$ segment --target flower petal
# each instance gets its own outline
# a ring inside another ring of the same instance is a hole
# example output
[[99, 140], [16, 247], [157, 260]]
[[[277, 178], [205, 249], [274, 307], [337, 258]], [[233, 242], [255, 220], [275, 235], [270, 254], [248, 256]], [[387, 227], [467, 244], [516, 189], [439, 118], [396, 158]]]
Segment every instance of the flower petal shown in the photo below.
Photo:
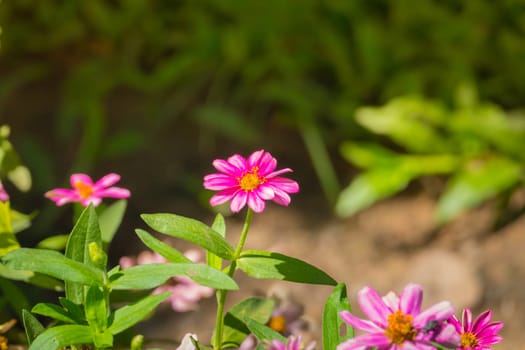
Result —
[[385, 303], [390, 309], [391, 313], [394, 313], [399, 307], [399, 297], [393, 292], [391, 291], [388, 293], [382, 298]]
[[73, 188], [77, 187], [74, 185], [79, 182], [91, 186], [93, 185], [93, 182], [90, 176], [83, 174], [77, 173], [79, 174], [72, 174], [70, 177], [70, 183]]
[[261, 159], [260, 160], [258, 165], [259, 169], [259, 173], [265, 177], [271, 174], [275, 169], [277, 165], [277, 160], [269, 153], [265, 153]]
[[373, 288], [367, 286], [358, 291], [358, 302], [362, 310], [370, 319], [372, 321], [379, 325], [383, 328], [386, 328], [387, 324], [387, 316], [391, 313], [387, 305], [385, 304], [380, 296]]
[[369, 332], [380, 332], [384, 330], [373, 322], [368, 320], [364, 320], [357, 317], [348, 311], [344, 310], [339, 314], [342, 320], [346, 323], [354, 328], [364, 331]]
[[261, 185], [260, 185], [255, 192], [256, 192], [259, 197], [264, 200], [270, 200], [274, 198], [275, 194], [275, 193], [272, 187], [265, 184]]
[[275, 177], [273, 178], [268, 178], [267, 177], [268, 181], [267, 183], [288, 193], [295, 193], [299, 192], [299, 186], [297, 182], [286, 178], [280, 177]]
[[249, 207], [257, 213], [261, 213], [265, 208], [265, 201], [258, 196], [257, 193], [253, 192], [249, 192], [247, 195], [248, 200], [247, 201]]
[[483, 329], [490, 321], [492, 316], [492, 312], [491, 310], [487, 310], [478, 316], [474, 322], [472, 326], [472, 331], [473, 333], [477, 333]]
[[227, 188], [234, 187], [238, 186], [238, 181], [233, 177], [229, 175], [221, 174], [211, 174], [204, 177], [204, 181], [203, 185], [205, 189], [212, 190], [223, 190]]
[[280, 205], [287, 206], [290, 204], [291, 200], [290, 196], [285, 192], [278, 189], [274, 188], [274, 197], [272, 200], [276, 203]]
[[422, 287], [416, 284], [408, 284], [403, 290], [400, 296], [399, 308], [405, 314], [416, 315], [420, 314], [422, 301], [423, 293]]
[[248, 197], [247, 193], [244, 191], [237, 191], [233, 197], [230, 204], [230, 208], [232, 212], [239, 212], [246, 204]]
[[472, 313], [470, 309], [468, 308], [463, 309], [462, 318], [463, 329], [465, 332], [469, 332], [472, 331]]
[[264, 149], [262, 149], [252, 153], [248, 158], [247, 161], [247, 168], [251, 169], [252, 167], [259, 166], [261, 159], [265, 153]]
[[210, 205], [212, 206], [216, 206], [224, 203], [229, 200], [233, 198], [235, 194], [240, 190], [237, 189], [232, 188], [221, 191], [210, 198]]
[[242, 155], [235, 154], [227, 159], [228, 163], [229, 163], [235, 167], [238, 171], [242, 172], [248, 169], [247, 163], [244, 157], [240, 156]]
[[233, 176], [240, 176], [244, 168], [239, 168], [232, 164], [222, 159], [215, 159], [212, 164], [215, 168], [220, 172]]
[[102, 197], [106, 197], [122, 199], [130, 197], [131, 195], [130, 191], [127, 189], [119, 187], [112, 187], [100, 190], [93, 193], [94, 196]]
[[436, 321], [440, 322], [449, 319], [454, 313], [454, 309], [451, 304], [451, 303], [447, 301], [443, 301], [428, 308], [422, 312], [418, 315], [414, 315], [413, 326], [419, 329], [423, 328], [430, 321]]
[[119, 181], [121, 177], [117, 174], [115, 173], [111, 173], [104, 176], [100, 179], [93, 185], [93, 188], [96, 192], [96, 190], [108, 187], [113, 185]]

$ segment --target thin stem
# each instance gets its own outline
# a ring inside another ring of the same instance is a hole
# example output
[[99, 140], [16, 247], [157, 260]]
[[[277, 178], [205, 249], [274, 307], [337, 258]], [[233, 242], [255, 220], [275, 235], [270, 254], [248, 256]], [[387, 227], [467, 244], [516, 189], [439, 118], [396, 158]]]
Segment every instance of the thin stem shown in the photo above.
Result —
[[[220, 350], [221, 348], [223, 331], [224, 327], [224, 312], [225, 302], [228, 291], [226, 290], [217, 290], [217, 302], [218, 304], [216, 318], [216, 325], [213, 350]], [[236, 269], [237, 260], [239, 259], [245, 244], [251, 221], [253, 215], [253, 211], [249, 208], [248, 208], [242, 232], [230, 266], [229, 267], [227, 272], [228, 276], [233, 278], [234, 273]]]

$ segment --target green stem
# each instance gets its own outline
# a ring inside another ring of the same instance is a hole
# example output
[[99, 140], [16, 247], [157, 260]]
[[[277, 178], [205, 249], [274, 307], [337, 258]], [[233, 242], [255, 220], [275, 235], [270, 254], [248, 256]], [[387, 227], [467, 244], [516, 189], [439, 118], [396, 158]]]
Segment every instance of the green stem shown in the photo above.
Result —
[[[217, 302], [218, 304], [216, 318], [216, 325], [213, 350], [221, 350], [223, 332], [224, 326], [224, 312], [225, 302], [228, 291], [226, 290], [217, 290]], [[233, 278], [234, 273], [236, 269], [237, 260], [239, 259], [243, 249], [247, 236], [253, 215], [253, 211], [248, 207], [244, 224], [238, 244], [236, 249], [234, 255], [232, 262], [227, 271], [228, 276]]]

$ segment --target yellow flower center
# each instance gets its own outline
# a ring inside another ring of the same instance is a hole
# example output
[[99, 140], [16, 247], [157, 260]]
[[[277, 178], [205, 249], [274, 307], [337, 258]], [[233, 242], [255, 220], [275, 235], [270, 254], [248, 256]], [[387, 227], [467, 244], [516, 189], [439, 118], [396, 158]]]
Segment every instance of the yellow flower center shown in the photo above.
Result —
[[286, 329], [286, 319], [282, 316], [274, 316], [276, 317], [272, 317], [268, 323], [268, 326], [274, 330], [280, 333], [283, 333]]
[[393, 344], [401, 345], [406, 341], [413, 341], [418, 331], [413, 327], [412, 322], [412, 315], [404, 315], [399, 309], [394, 313], [389, 315], [387, 319], [388, 323], [385, 333]]
[[461, 346], [465, 348], [473, 348], [478, 345], [478, 341], [475, 335], [471, 332], [466, 332], [461, 335]]
[[260, 168], [256, 167], [253, 167], [253, 168], [243, 174], [239, 179], [239, 186], [245, 191], [251, 191], [257, 188], [257, 187], [265, 182], [265, 178], [260, 176], [258, 172]]
[[74, 186], [77, 192], [81, 198], [86, 199], [90, 197], [93, 193], [93, 189], [91, 185], [85, 184], [84, 182], [78, 181], [76, 182], [75, 182]]

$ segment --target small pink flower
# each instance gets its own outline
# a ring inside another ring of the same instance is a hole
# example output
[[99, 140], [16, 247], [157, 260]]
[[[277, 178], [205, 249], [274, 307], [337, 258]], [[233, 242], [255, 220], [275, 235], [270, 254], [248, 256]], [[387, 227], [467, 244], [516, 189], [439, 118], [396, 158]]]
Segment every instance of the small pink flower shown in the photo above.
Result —
[[90, 204], [97, 206], [101, 203], [103, 197], [117, 198], [121, 199], [130, 197], [130, 191], [126, 189], [118, 187], [109, 187], [121, 180], [120, 179], [120, 175], [114, 173], [110, 173], [94, 183], [91, 178], [91, 177], [85, 174], [73, 174], [70, 178], [72, 189], [59, 188], [51, 190], [45, 193], [46, 197], [52, 200], [59, 206], [72, 202], [79, 202], [82, 206], [86, 207]]
[[[447, 328], [445, 321], [453, 315], [454, 310], [449, 302], [441, 302], [423, 311], [421, 309], [423, 291], [419, 285], [408, 284], [399, 297], [392, 292], [382, 298], [375, 290], [369, 287], [365, 287], [358, 292], [358, 303], [369, 320], [360, 319], [348, 311], [342, 311], [340, 315], [344, 322], [355, 328], [367, 333], [346, 341], [338, 345], [337, 350], [367, 350], [371, 349], [384, 350], [408, 349], [415, 350], [432, 350], [436, 348], [431, 343], [437, 340], [435, 328]], [[441, 341], [448, 343], [453, 342], [457, 336], [456, 332], [451, 333], [447, 331], [439, 333]], [[443, 337], [448, 334], [447, 340]]]
[[2, 182], [0, 182], [0, 201], [5, 202], [7, 202], [9, 200], [9, 196], [7, 192], [5, 190], [3, 186]]
[[461, 345], [455, 349], [460, 350], [487, 350], [491, 349], [491, 345], [501, 342], [502, 337], [498, 335], [504, 324], [501, 322], [490, 322], [492, 315], [492, 311], [488, 310], [478, 316], [473, 323], [471, 310], [467, 308], [463, 311], [461, 323], [455, 316], [450, 318], [448, 322], [454, 326], [456, 330], [461, 336]]
[[309, 343], [305, 348], [300, 336], [295, 336], [293, 335], [288, 337], [286, 342], [284, 343], [279, 340], [275, 339], [271, 341], [269, 345], [268, 350], [311, 350], [315, 349], [317, 343], [313, 342]]
[[213, 160], [213, 165], [220, 173], [209, 174], [204, 177], [204, 187], [209, 190], [220, 191], [210, 199], [210, 205], [215, 206], [224, 203], [231, 199], [230, 208], [232, 212], [239, 212], [246, 204], [257, 213], [262, 212], [265, 208], [265, 200], [271, 200], [281, 205], [287, 206], [291, 201], [289, 193], [297, 193], [299, 190], [299, 185], [294, 181], [277, 175], [293, 171], [287, 168], [276, 171], [277, 161], [271, 154], [263, 150], [259, 150], [251, 154], [247, 159], [237, 154], [230, 157], [226, 160], [220, 159]]

